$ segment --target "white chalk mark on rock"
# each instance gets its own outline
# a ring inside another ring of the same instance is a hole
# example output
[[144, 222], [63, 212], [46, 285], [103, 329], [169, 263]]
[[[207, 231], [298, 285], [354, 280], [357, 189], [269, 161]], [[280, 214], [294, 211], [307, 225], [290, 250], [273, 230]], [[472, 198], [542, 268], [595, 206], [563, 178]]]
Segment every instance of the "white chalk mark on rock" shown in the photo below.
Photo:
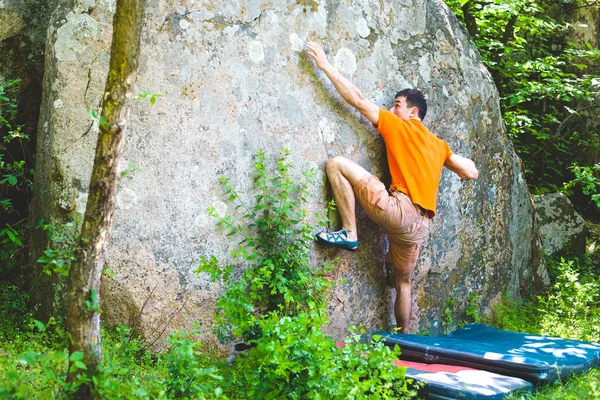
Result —
[[319, 122], [319, 131], [323, 139], [326, 143], [332, 143], [335, 139], [335, 132], [330, 126], [327, 119], [326, 118], [322, 118]]
[[289, 37], [292, 48], [293, 51], [298, 52], [302, 51], [304, 47], [304, 40], [299, 37], [296, 33], [292, 33]]
[[345, 75], [353, 75], [357, 68], [356, 58], [354, 54], [350, 49], [346, 48], [340, 48], [335, 56], [334, 61], [334, 65], [337, 70], [341, 73]]
[[181, 19], [179, 23], [179, 25], [182, 30], [186, 30], [190, 27], [190, 23], [186, 20], [185, 19]]
[[116, 197], [117, 206], [121, 209], [126, 210], [133, 208], [138, 202], [137, 195], [133, 190], [126, 188], [122, 188], [119, 192]]
[[359, 18], [356, 23], [356, 31], [358, 35], [364, 38], [368, 37], [370, 33], [370, 28], [369, 30], [368, 24], [365, 18]]
[[251, 43], [250, 41], [248, 48], [249, 56], [251, 61], [257, 64], [261, 63], [264, 59], [264, 51], [262, 43], [259, 41], [252, 41]]

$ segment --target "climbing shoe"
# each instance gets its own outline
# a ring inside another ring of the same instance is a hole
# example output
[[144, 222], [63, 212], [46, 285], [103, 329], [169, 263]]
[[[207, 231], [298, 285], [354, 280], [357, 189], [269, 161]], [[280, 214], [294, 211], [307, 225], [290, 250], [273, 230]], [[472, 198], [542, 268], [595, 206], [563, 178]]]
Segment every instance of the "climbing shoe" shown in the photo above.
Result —
[[360, 241], [352, 241], [348, 240], [349, 235], [347, 231], [343, 227], [340, 231], [330, 232], [323, 231], [316, 234], [315, 236], [318, 241], [322, 243], [352, 251], [357, 250]]

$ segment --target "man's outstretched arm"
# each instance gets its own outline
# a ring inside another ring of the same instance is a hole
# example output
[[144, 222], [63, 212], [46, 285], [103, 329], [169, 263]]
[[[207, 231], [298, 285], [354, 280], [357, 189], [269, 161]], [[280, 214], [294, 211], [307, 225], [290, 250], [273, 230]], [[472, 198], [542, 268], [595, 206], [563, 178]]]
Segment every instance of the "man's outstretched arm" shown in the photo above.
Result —
[[365, 97], [360, 90], [347, 79], [338, 72], [328, 60], [326, 55], [320, 45], [314, 42], [307, 42], [308, 49], [307, 54], [314, 60], [319, 68], [325, 73], [344, 100], [349, 104], [357, 109], [360, 113], [366, 117], [377, 127], [379, 117], [379, 107], [367, 99]]
[[478, 171], [473, 161], [467, 158], [460, 156], [456, 154], [452, 154], [448, 159], [444, 165], [463, 179], [478, 179]]

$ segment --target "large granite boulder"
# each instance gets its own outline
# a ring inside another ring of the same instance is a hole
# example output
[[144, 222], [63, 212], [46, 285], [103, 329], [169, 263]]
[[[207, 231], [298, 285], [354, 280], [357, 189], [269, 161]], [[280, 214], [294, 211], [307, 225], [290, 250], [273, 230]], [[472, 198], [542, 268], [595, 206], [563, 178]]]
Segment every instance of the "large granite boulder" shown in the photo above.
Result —
[[[109, 322], [139, 323], [145, 332], [158, 334], [199, 321], [206, 341], [211, 339], [210, 327], [216, 297], [224, 288], [192, 273], [202, 256], [214, 255], [225, 263], [234, 244], [205, 212], [210, 205], [236, 216], [235, 204], [227, 202], [217, 178], [224, 173], [242, 193], [251, 189], [253, 155], [266, 148], [275, 157], [283, 147], [291, 148], [291, 160], [299, 170], [318, 170], [311, 210], [320, 211], [330, 196], [323, 168], [328, 157], [343, 154], [380, 176], [387, 176], [383, 141], [364, 118], [345, 104], [304, 53], [307, 39], [322, 42], [337, 67], [381, 107], [389, 106], [397, 89], [419, 86], [427, 95], [430, 108], [424, 124], [448, 142], [453, 150], [475, 160], [480, 172], [480, 180], [466, 182], [445, 170], [439, 191], [438, 210], [414, 275], [414, 328], [440, 332], [440, 315], [450, 297], [463, 312], [469, 294], [476, 293], [483, 312], [507, 293], [516, 298], [548, 282], [534, 226], [533, 207], [524, 181], [520, 163], [502, 125], [497, 91], [467, 34], [441, 0], [314, 1], [181, 1], [151, 0], [146, 17], [137, 92], [162, 93], [154, 107], [146, 101], [134, 101], [121, 164], [133, 164], [141, 170], [119, 183], [116, 210], [106, 260], [114, 276], [103, 281], [103, 319]], [[97, 130], [85, 109], [99, 106], [108, 65], [112, 1], [90, 0], [56, 10], [48, 37], [44, 98], [38, 141], [38, 159], [33, 217], [64, 222], [83, 214]], [[330, 335], [341, 338], [349, 325], [363, 324], [369, 329], [383, 328], [391, 323], [390, 295], [382, 267], [387, 244], [380, 229], [359, 213], [360, 248], [355, 254], [315, 246], [313, 261], [341, 257], [332, 278], [337, 283], [330, 297]], [[38, 238], [31, 251], [42, 251], [44, 242]], [[55, 299], [53, 292], [43, 298]]]
[[586, 250], [586, 242], [588, 231], [585, 221], [575, 210], [572, 203], [564, 193], [553, 193], [550, 194], [534, 196], [535, 210], [536, 219], [539, 225], [539, 229], [542, 236], [543, 249], [547, 254], [555, 256], [570, 254], [584, 254]]

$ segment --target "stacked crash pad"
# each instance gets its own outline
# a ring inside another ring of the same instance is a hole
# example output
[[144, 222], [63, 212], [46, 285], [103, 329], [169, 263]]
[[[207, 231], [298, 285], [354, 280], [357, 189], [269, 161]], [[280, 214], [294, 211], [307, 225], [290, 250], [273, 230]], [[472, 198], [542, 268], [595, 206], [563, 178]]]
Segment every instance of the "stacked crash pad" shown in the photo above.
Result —
[[[600, 344], [552, 337], [505, 331], [480, 324], [472, 324], [447, 335], [436, 337], [407, 334], [394, 334], [386, 332], [377, 332], [388, 346], [400, 345], [403, 360], [429, 364], [442, 364], [470, 368], [478, 371], [461, 370], [456, 372], [444, 372], [453, 375], [447, 379], [457, 382], [458, 392], [451, 388], [440, 394], [432, 393], [438, 383], [440, 376], [425, 375], [421, 373], [417, 375], [409, 370], [406, 376], [425, 382], [429, 398], [470, 398], [474, 399], [501, 398], [490, 392], [485, 395], [478, 389], [478, 384], [488, 387], [506, 387], [512, 392], [519, 390], [531, 391], [531, 384], [547, 383], [570, 375], [584, 372], [600, 364]], [[510, 377], [518, 379], [507, 386], [503, 386], [502, 380]], [[474, 377], [485, 372], [493, 375]]]
[[533, 393], [533, 384], [518, 378], [510, 377], [472, 368], [439, 364], [428, 364], [401, 360], [397, 360], [394, 365], [407, 368], [405, 373], [406, 377], [425, 384], [419, 391], [420, 396], [430, 399], [459, 399], [482, 400], [497, 400], [505, 398], [509, 394]]

